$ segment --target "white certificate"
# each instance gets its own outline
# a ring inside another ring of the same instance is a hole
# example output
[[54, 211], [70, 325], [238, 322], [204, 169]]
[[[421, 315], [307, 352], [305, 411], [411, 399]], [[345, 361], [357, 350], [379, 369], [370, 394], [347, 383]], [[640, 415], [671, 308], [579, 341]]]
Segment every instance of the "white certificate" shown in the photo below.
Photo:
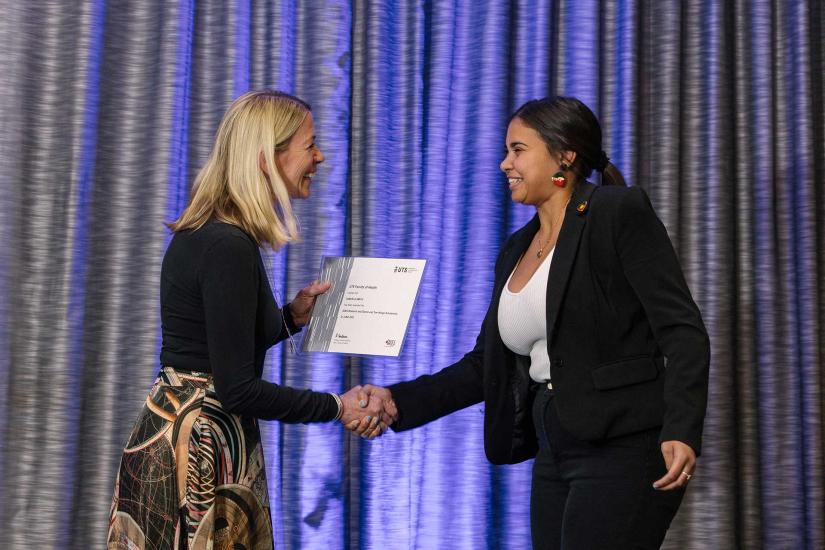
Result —
[[324, 257], [320, 280], [332, 282], [332, 286], [328, 292], [318, 297], [304, 335], [302, 351], [313, 352], [330, 352], [357, 355], [376, 355], [397, 357], [400, 352], [427, 260], [409, 259], [354, 257]]

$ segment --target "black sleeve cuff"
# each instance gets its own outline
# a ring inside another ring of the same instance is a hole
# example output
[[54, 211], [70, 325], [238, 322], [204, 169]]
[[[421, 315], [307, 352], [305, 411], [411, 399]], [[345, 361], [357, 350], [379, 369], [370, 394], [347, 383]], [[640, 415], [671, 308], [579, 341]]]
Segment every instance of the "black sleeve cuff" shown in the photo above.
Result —
[[291, 334], [294, 334], [301, 331], [301, 327], [297, 326], [292, 316], [289, 303], [281, 308], [283, 318], [287, 328]]

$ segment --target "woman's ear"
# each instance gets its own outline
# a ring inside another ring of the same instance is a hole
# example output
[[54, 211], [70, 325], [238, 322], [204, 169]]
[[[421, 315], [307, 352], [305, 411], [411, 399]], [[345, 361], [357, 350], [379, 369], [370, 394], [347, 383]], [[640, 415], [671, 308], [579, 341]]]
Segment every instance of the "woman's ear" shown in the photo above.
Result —
[[576, 159], [577, 155], [575, 151], [562, 151], [560, 161], [567, 164], [568, 166], [572, 166]]
[[259, 167], [264, 174], [268, 177], [270, 175], [268, 166], [262, 150], [260, 153], [259, 151], [259, 157], [258, 159]]

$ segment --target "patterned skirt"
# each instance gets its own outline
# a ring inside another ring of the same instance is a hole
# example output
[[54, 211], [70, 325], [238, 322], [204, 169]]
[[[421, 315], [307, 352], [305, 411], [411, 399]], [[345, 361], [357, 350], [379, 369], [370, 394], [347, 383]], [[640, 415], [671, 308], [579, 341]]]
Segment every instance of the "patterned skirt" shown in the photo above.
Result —
[[257, 420], [228, 413], [223, 409], [215, 394], [211, 375], [178, 371], [165, 366], [154, 384], [124, 450], [116, 482], [109, 523], [108, 549], [172, 549], [177, 550], [224, 549], [271, 550], [274, 546], [263, 454]]

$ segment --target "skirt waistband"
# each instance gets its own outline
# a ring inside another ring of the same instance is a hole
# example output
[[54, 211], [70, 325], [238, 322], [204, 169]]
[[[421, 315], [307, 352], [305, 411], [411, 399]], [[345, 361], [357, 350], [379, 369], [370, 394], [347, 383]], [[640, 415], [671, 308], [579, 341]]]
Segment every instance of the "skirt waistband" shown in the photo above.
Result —
[[162, 381], [171, 386], [180, 386], [184, 381], [210, 385], [213, 383], [213, 377], [211, 373], [206, 373], [176, 369], [170, 366], [163, 366], [159, 374]]

